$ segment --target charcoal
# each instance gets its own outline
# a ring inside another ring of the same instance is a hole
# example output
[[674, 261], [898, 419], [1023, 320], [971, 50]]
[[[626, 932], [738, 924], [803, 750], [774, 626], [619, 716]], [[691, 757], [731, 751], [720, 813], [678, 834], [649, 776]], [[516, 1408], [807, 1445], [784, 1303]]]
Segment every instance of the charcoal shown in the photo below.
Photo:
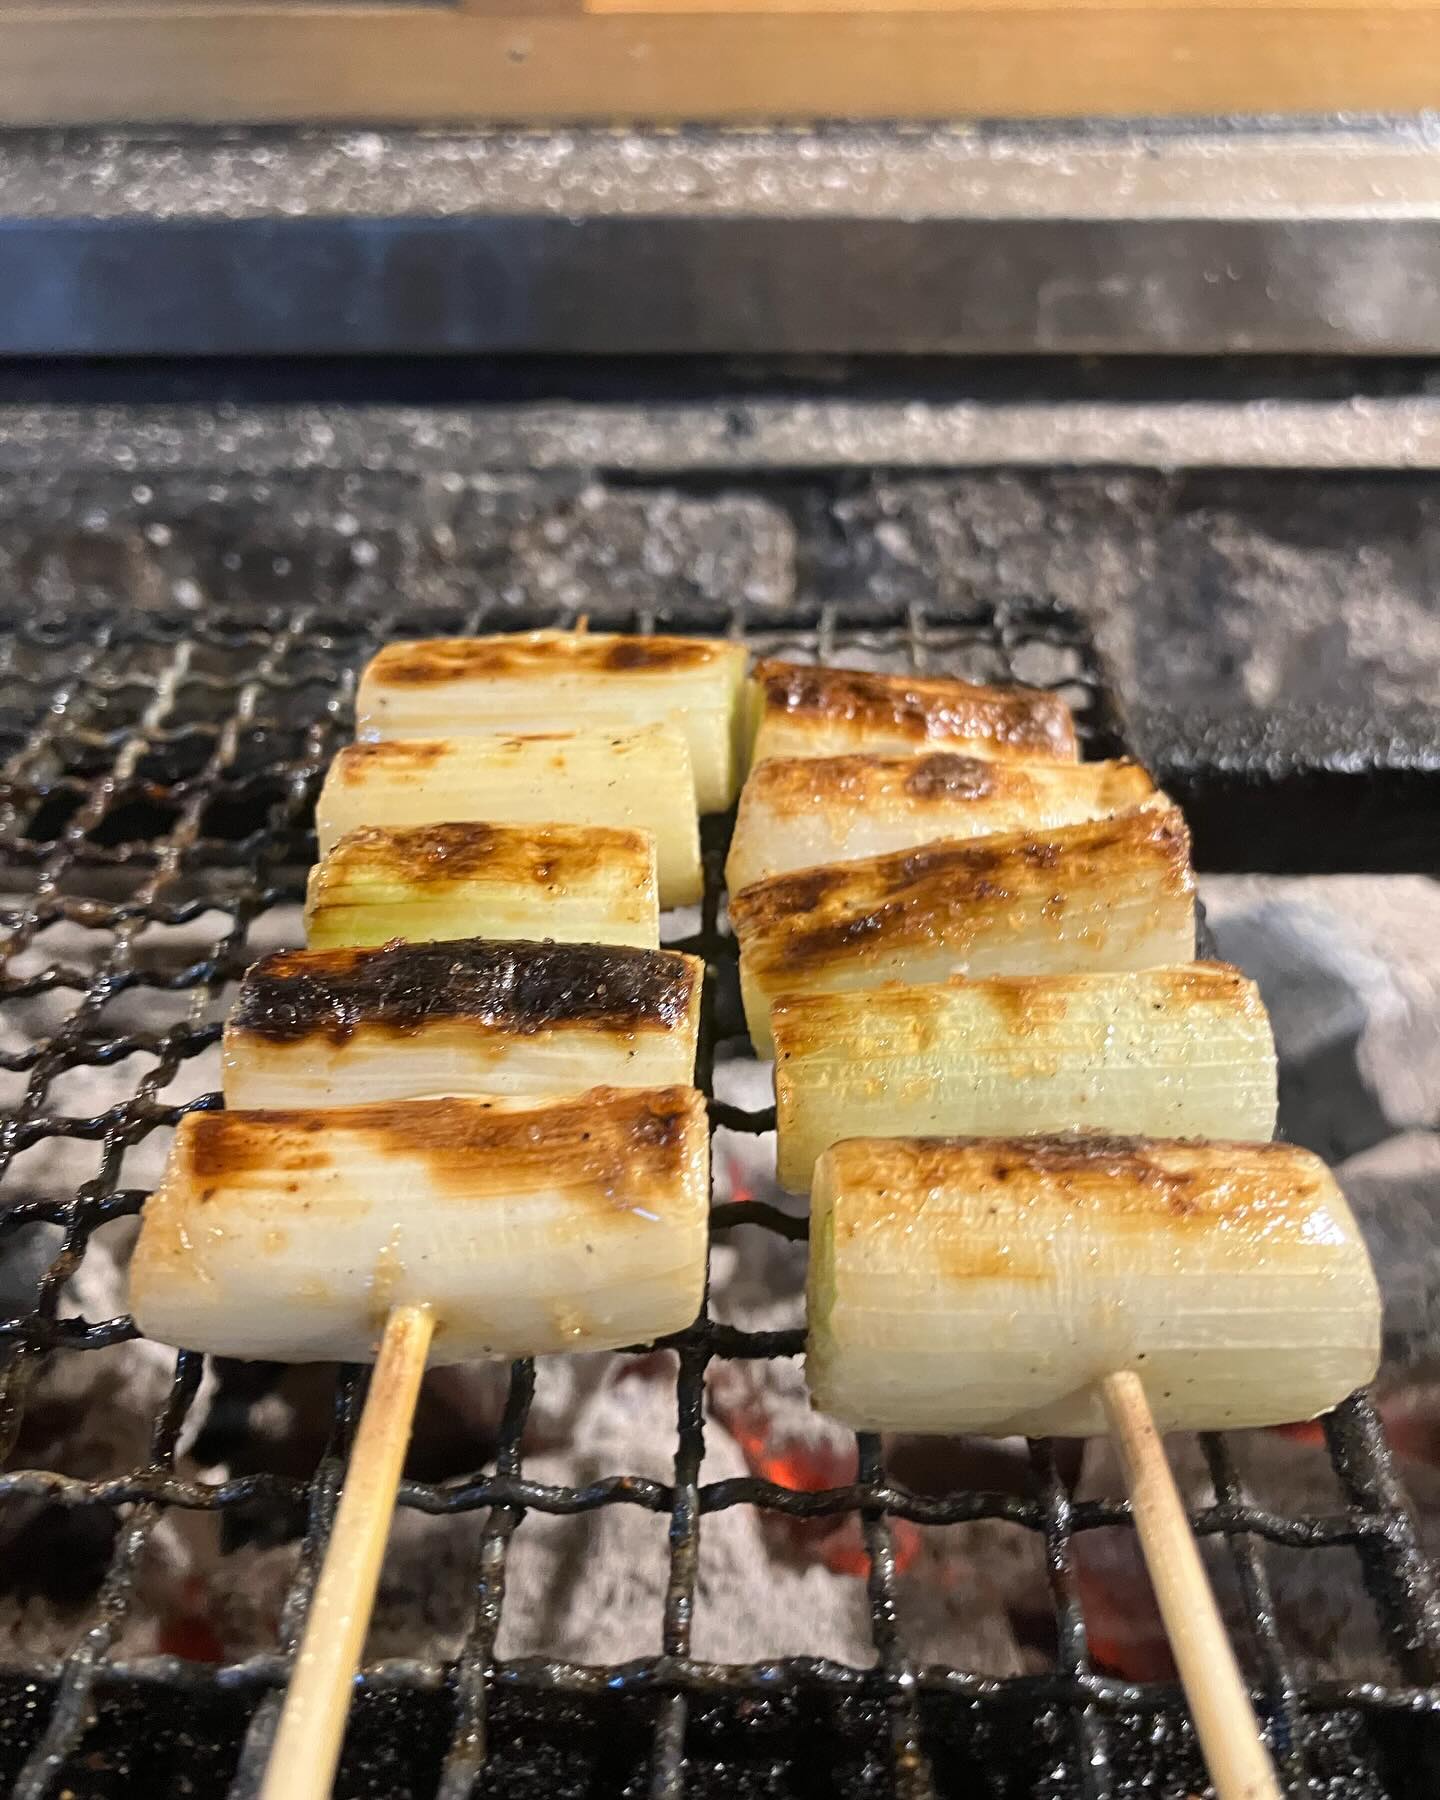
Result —
[[1348, 1160], [1339, 1171], [1339, 1178], [1358, 1220], [1377, 1270], [1384, 1302], [1383, 1378], [1387, 1386], [1400, 1381], [1429, 1382], [1440, 1380], [1440, 1135], [1409, 1131]]

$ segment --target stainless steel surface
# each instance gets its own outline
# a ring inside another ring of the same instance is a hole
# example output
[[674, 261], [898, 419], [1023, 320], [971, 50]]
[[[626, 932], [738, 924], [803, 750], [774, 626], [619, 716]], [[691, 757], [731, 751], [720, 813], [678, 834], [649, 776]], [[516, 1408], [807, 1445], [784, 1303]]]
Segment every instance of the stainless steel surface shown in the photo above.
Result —
[[1440, 133], [1424, 120], [1297, 128], [1047, 127], [936, 130], [902, 127], [743, 132], [260, 133], [137, 138], [21, 133], [0, 144], [0, 354], [579, 353], [1432, 353], [1440, 349]]
[[0, 137], [0, 209], [7, 218], [168, 220], [196, 218], [541, 216], [927, 218], [1287, 219], [1432, 217], [1440, 210], [1440, 119], [1440, 114], [1406, 119], [1194, 123], [1109, 121], [936, 127], [867, 125], [770, 128], [476, 130], [471, 132], [263, 130], [159, 132], [13, 132]]
[[1305, 399], [1044, 402], [735, 398], [666, 404], [546, 402], [489, 405], [481, 409], [325, 405], [258, 408], [0, 406], [0, 472], [45, 471], [61, 446], [69, 468], [122, 471], [136, 466], [184, 471], [220, 458], [233, 471], [342, 470], [364, 464], [382, 442], [386, 468], [409, 473], [438, 472], [482, 459], [494, 471], [560, 470], [593, 467], [653, 476], [762, 469], [1045, 468], [1383, 470], [1440, 470], [1440, 393], [1402, 396]]

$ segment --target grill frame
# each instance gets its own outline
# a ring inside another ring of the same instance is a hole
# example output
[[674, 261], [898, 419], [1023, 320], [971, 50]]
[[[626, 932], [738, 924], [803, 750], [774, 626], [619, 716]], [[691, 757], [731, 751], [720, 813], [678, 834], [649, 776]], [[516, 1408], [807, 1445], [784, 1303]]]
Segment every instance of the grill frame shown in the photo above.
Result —
[[[795, 1355], [800, 1331], [749, 1332], [710, 1319], [666, 1342], [677, 1354], [677, 1452], [669, 1483], [618, 1474], [576, 1491], [526, 1481], [521, 1448], [534, 1367], [513, 1364], [494, 1476], [401, 1485], [400, 1504], [447, 1514], [486, 1509], [467, 1647], [452, 1665], [398, 1659], [366, 1671], [370, 1695], [444, 1697], [450, 1728], [434, 1793], [455, 1800], [476, 1784], [497, 1704], [640, 1705], [653, 1731], [646, 1783], [654, 1800], [687, 1794], [686, 1748], [700, 1714], [739, 1702], [810, 1709], [861, 1702], [884, 1720], [885, 1765], [873, 1778], [903, 1800], [941, 1791], [930, 1758], [940, 1714], [1022, 1705], [1055, 1755], [1048, 1793], [1105, 1799], [1131, 1792], [1132, 1751], [1111, 1751], [1149, 1720], [1170, 1722], [1166, 1756], [1194, 1760], [1174, 1688], [1123, 1681], [1091, 1670], [1070, 1550], [1075, 1532], [1130, 1522], [1125, 1501], [1071, 1502], [1047, 1443], [1032, 1445], [1035, 1497], [959, 1492], [940, 1500], [910, 1492], [887, 1476], [879, 1439], [861, 1436], [855, 1482], [819, 1493], [789, 1490], [757, 1476], [702, 1485], [704, 1371], [712, 1359]], [[167, 1105], [162, 1090], [221, 1030], [209, 1010], [244, 968], [246, 933], [269, 908], [295, 900], [313, 848], [307, 813], [332, 750], [347, 737], [355, 672], [387, 637], [571, 622], [556, 615], [479, 603], [369, 614], [252, 608], [229, 614], [71, 612], [22, 622], [0, 648], [0, 690], [31, 701], [25, 732], [5, 762], [0, 862], [34, 888], [29, 902], [0, 908], [5, 968], [56, 922], [113, 934], [94, 972], [54, 964], [0, 982], [0, 1000], [76, 996], [58, 1029], [20, 1053], [0, 1052], [0, 1071], [25, 1077], [25, 1094], [0, 1122], [0, 1180], [17, 1154], [50, 1137], [98, 1142], [99, 1170], [69, 1199], [19, 1198], [0, 1217], [0, 1233], [43, 1222], [64, 1231], [30, 1314], [0, 1322], [0, 1451], [12, 1450], [39, 1357], [101, 1349], [133, 1334], [129, 1320], [75, 1321], [58, 1316], [62, 1290], [101, 1224], [139, 1211], [145, 1193], [118, 1185], [127, 1149], [218, 1095]], [[331, 1525], [363, 1389], [363, 1370], [340, 1373], [330, 1442], [311, 1482], [257, 1474], [210, 1487], [174, 1476], [176, 1445], [201, 1378], [202, 1358], [182, 1352], [145, 1468], [96, 1483], [28, 1470], [0, 1473], [0, 1496], [128, 1507], [87, 1627], [66, 1659], [20, 1671], [53, 1689], [52, 1706], [10, 1790], [32, 1800], [67, 1786], [98, 1710], [120, 1691], [256, 1699], [230, 1792], [254, 1793]], [[1249, 1501], [1224, 1438], [1202, 1440], [1218, 1500], [1194, 1515], [1196, 1529], [1232, 1542], [1263, 1680], [1257, 1692], [1289, 1795], [1310, 1794], [1333, 1744], [1357, 1721], [1440, 1718], [1440, 1602], [1370, 1401], [1353, 1396], [1325, 1424], [1345, 1506], [1329, 1516], [1286, 1517]], [[746, 1503], [802, 1519], [858, 1512], [871, 1565], [867, 1588], [877, 1667], [863, 1670], [805, 1657], [758, 1665], [704, 1664], [688, 1654], [703, 1516]], [[743, 608], [658, 608], [604, 619], [607, 627], [729, 632], [766, 653], [825, 659], [902, 653], [909, 666], [1045, 681], [1071, 694], [1090, 755], [1122, 751], [1126, 736], [1111, 688], [1083, 622], [1046, 604], [933, 614], [867, 602], [818, 604], [750, 619]], [[120, 1664], [108, 1658], [150, 1533], [165, 1505], [226, 1509], [260, 1497], [307, 1501], [303, 1550], [275, 1652], [220, 1669], [161, 1657]], [[634, 1504], [670, 1519], [662, 1654], [614, 1668], [495, 1656], [508, 1546], [526, 1510], [568, 1514]], [[1054, 1602], [1060, 1655], [1053, 1675], [1001, 1679], [910, 1663], [896, 1611], [892, 1518], [930, 1525], [1002, 1518], [1041, 1537]], [[1271, 1604], [1261, 1545], [1356, 1548], [1397, 1678], [1392, 1683], [1301, 1682], [1286, 1653]], [[712, 1098], [716, 1043], [738, 1033], [733, 941], [720, 929], [726, 822], [705, 822], [706, 895], [699, 932], [678, 942], [710, 963], [698, 1080], [711, 1095], [711, 1127], [763, 1132], [774, 1119]], [[57, 1115], [46, 1106], [53, 1083], [70, 1068], [138, 1053], [156, 1058], [127, 1099], [90, 1119]], [[206, 958], [156, 976], [135, 955], [146, 928], [193, 922], [220, 893], [231, 923]], [[190, 995], [190, 1018], [167, 1028], [102, 1036], [106, 1005], [138, 987]], [[798, 1239], [805, 1224], [762, 1202], [718, 1206], [715, 1231], [754, 1226]], [[133, 884], [116, 899], [66, 894], [67, 882], [94, 873], [96, 886]]]

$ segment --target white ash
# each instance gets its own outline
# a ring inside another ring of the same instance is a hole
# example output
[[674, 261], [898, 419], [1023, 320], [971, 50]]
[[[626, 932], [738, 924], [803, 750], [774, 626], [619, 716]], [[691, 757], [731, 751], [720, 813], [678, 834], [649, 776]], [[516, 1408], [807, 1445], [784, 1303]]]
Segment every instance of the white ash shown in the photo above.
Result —
[[[1394, 1679], [1395, 1669], [1382, 1642], [1375, 1606], [1365, 1591], [1358, 1555], [1348, 1546], [1320, 1550], [1261, 1545], [1261, 1556], [1271, 1586], [1281, 1641], [1301, 1678]], [[1347, 1506], [1325, 1447], [1287, 1433], [1233, 1432], [1227, 1438], [1249, 1501], [1288, 1518], [1341, 1516]], [[1084, 1569], [1128, 1601], [1127, 1629], [1156, 1641], [1152, 1600], [1133, 1531], [1078, 1533], [1075, 1552]], [[1241, 1659], [1253, 1660], [1254, 1650], [1234, 1558], [1222, 1537], [1202, 1539], [1204, 1560]], [[1416, 1508], [1422, 1542], [1431, 1560], [1440, 1549], [1440, 1471], [1417, 1461], [1405, 1461], [1401, 1470]], [[1165, 1442], [1184, 1499], [1191, 1507], [1212, 1504], [1215, 1492], [1197, 1440], [1176, 1435]], [[1124, 1490], [1116, 1455], [1107, 1439], [1089, 1443], [1078, 1493], [1083, 1498], [1121, 1495]], [[1412, 1403], [1433, 1420], [1434, 1396], [1415, 1396]], [[1104, 1609], [1105, 1624], [1115, 1624], [1114, 1603]]]
[[[43, 1359], [28, 1388], [21, 1440], [12, 1465], [51, 1470], [81, 1480], [103, 1479], [146, 1467], [151, 1462], [153, 1430], [169, 1394], [176, 1366], [176, 1351], [143, 1339], [92, 1351], [52, 1354]], [[165, 1623], [188, 1610], [213, 1563], [219, 1536], [212, 1516], [168, 1508], [154, 1521], [138, 1571], [133, 1602], [116, 1635], [111, 1654], [124, 1658], [164, 1649], [161, 1634]], [[13, 1662], [40, 1655], [64, 1655], [88, 1622], [82, 1605], [12, 1590], [0, 1598], [0, 1659]], [[97, 1233], [65, 1295], [67, 1307], [94, 1321], [124, 1312], [124, 1265], [135, 1230], [130, 1223]], [[44, 1543], [55, 1558], [103, 1552], [109, 1520], [91, 1507], [52, 1514]], [[0, 1513], [0, 1555], [32, 1554], [37, 1526], [44, 1522], [44, 1501], [12, 1500]], [[176, 1463], [183, 1473], [195, 1473], [189, 1454], [208, 1413], [216, 1382], [208, 1365], [182, 1426]]]
[[1381, 1281], [1385, 1310], [1381, 1390], [1399, 1383], [1433, 1382], [1440, 1378], [1440, 1208], [1440, 1136], [1431, 1132], [1404, 1132], [1346, 1161], [1337, 1174], [1354, 1211]]
[[1282, 1069], [1282, 1130], [1333, 1159], [1356, 1153], [1400, 1129], [1440, 1126], [1440, 967], [1434, 951], [1440, 936], [1440, 885], [1421, 877], [1206, 877], [1201, 888], [1219, 951], [1256, 978], [1272, 1018]]

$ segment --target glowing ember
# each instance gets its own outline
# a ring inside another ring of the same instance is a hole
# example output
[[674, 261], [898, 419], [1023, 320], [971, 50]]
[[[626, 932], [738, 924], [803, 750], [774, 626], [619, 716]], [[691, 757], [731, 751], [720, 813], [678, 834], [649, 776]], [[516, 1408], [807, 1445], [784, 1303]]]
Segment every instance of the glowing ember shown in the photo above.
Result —
[[1325, 1442], [1323, 1427], [1319, 1421], [1313, 1420], [1281, 1425], [1269, 1428], [1276, 1434], [1309, 1445], [1322, 1446]]
[[173, 1655], [195, 1662], [218, 1663], [225, 1661], [226, 1650], [222, 1637], [204, 1614], [210, 1598], [205, 1582], [197, 1577], [192, 1577], [183, 1583], [177, 1610], [161, 1622], [158, 1629], [157, 1648], [160, 1654]]
[[1091, 1662], [1100, 1671], [1134, 1681], [1174, 1680], [1177, 1672], [1152, 1590], [1132, 1534], [1107, 1530], [1083, 1533], [1076, 1542], [1075, 1569]]
[[730, 1201], [734, 1203], [747, 1203], [756, 1199], [756, 1190], [751, 1179], [750, 1169], [746, 1158], [731, 1151], [726, 1158], [727, 1187]]
[[[790, 1491], [816, 1493], [848, 1486], [857, 1478], [857, 1457], [853, 1447], [843, 1452], [824, 1442], [804, 1442], [793, 1439], [774, 1441], [765, 1425], [752, 1418], [734, 1417], [725, 1420], [754, 1474]], [[805, 1519], [782, 1515], [764, 1514], [767, 1529], [787, 1540], [795, 1554], [816, 1558], [832, 1573], [864, 1579], [870, 1574], [870, 1558], [857, 1515], [852, 1514]], [[904, 1574], [920, 1550], [920, 1527], [908, 1521], [893, 1518], [890, 1522], [896, 1573]]]

